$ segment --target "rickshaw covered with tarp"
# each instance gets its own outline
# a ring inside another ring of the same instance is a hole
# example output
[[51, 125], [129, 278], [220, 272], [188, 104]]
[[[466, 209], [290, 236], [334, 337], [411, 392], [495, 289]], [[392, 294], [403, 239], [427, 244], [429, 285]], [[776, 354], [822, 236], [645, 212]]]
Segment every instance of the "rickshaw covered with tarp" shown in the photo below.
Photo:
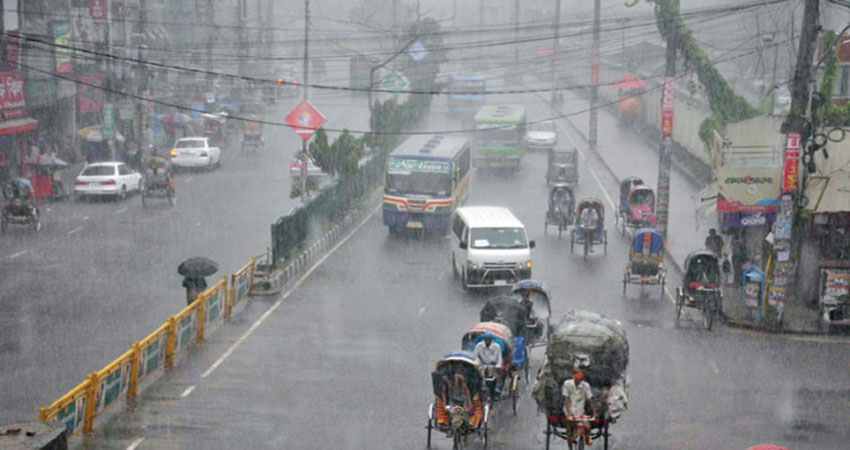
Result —
[[514, 336], [509, 326], [498, 322], [479, 322], [469, 328], [462, 338], [461, 346], [464, 351], [474, 352], [475, 346], [485, 339], [485, 335], [493, 336], [491, 345], [497, 345], [501, 348], [502, 358], [501, 377], [496, 374], [493, 366], [482, 366], [484, 373], [485, 393], [485, 400], [491, 404], [496, 401], [510, 398], [512, 402], [512, 408], [515, 415], [518, 396], [519, 372], [525, 356], [523, 348], [517, 356], [515, 349]]
[[5, 201], [0, 218], [0, 229], [5, 233], [9, 224], [13, 224], [30, 225], [34, 231], [38, 231], [41, 226], [39, 210], [34, 201], [34, 191], [33, 186], [29, 180], [25, 178], [13, 178], [6, 182], [3, 187], [3, 196]]
[[243, 121], [242, 144], [242, 151], [257, 152], [264, 150], [263, 123], [255, 116], [250, 116], [249, 118]]
[[577, 185], [579, 179], [578, 164], [578, 153], [576, 148], [553, 147], [548, 151], [546, 181], [551, 186], [562, 183], [573, 186]]
[[544, 233], [547, 230], [549, 225], [557, 226], [559, 239], [563, 231], [567, 230], [568, 226], [574, 223], [575, 217], [574, 207], [575, 201], [575, 196], [572, 187], [565, 183], [559, 183], [552, 186], [549, 196], [547, 209], [545, 218]]
[[479, 318], [481, 322], [494, 322], [502, 324], [509, 328], [513, 337], [513, 352], [511, 356], [511, 364], [528, 372], [528, 358], [526, 352], [526, 310], [515, 298], [505, 295], [499, 295], [488, 300], [481, 310]]
[[536, 401], [539, 411], [546, 416], [546, 448], [550, 448], [550, 441], [553, 436], [566, 439], [568, 422], [564, 410], [562, 387], [565, 381], [572, 378], [572, 368], [581, 367], [586, 373], [586, 380], [591, 387], [597, 418], [589, 423], [593, 439], [603, 438], [603, 448], [608, 449], [609, 427], [619, 419], [628, 405], [628, 380], [626, 372], [629, 356], [629, 346], [625, 331], [620, 322], [591, 311], [571, 311], [563, 316], [559, 323], [553, 326], [549, 335], [546, 356], [532, 388], [532, 396]]
[[[586, 198], [579, 201], [576, 210], [576, 226], [572, 229], [570, 249], [574, 253], [574, 245], [578, 244], [583, 246], [583, 255], [586, 259], [593, 245], [602, 244], [604, 248], [604, 253], [607, 253], [607, 232], [604, 228], [604, 204], [600, 199], [592, 198]], [[585, 220], [583, 216], [585, 209], [593, 209], [596, 213], [596, 221]]]
[[627, 284], [648, 285], [661, 285], [661, 293], [663, 297], [665, 282], [665, 268], [663, 264], [663, 238], [654, 228], [642, 228], [636, 230], [632, 238], [632, 247], [629, 253], [629, 259], [623, 276], [623, 295], [625, 295]]
[[[521, 296], [518, 302], [523, 308], [526, 314], [526, 329], [524, 341], [526, 345], [526, 352], [527, 358], [530, 354], [530, 350], [534, 347], [546, 344], [549, 327], [549, 322], [551, 315], [551, 298], [543, 283], [535, 280], [523, 280], [514, 284], [511, 290], [512, 294]], [[522, 298], [527, 295], [529, 304], [525, 303]]]
[[710, 330], [714, 320], [721, 308], [722, 302], [722, 293], [720, 288], [721, 276], [719, 258], [713, 251], [706, 249], [694, 251], [687, 255], [684, 264], [684, 275], [682, 285], [677, 290], [675, 324], [679, 326], [682, 308], [687, 307], [701, 310], [703, 314], [703, 323], [706, 329]]
[[[452, 437], [456, 448], [460, 447], [463, 437], [474, 433], [481, 437], [486, 448], [488, 437], [487, 425], [489, 413], [489, 405], [485, 404], [482, 393], [484, 382], [481, 368], [473, 354], [466, 351], [457, 351], [445, 355], [435, 363], [435, 367], [431, 375], [434, 400], [429, 407], [427, 430], [427, 445], [430, 449], [432, 429], [436, 429]], [[457, 374], [462, 375], [469, 390], [472, 403], [470, 407], [472, 413], [457, 405], [446, 405], [442, 398], [443, 392], [444, 380]]]
[[643, 227], [651, 227], [655, 225], [655, 195], [653, 190], [647, 186], [642, 184], [632, 185], [626, 198], [625, 205], [621, 202], [621, 208], [617, 217], [622, 223], [622, 230], [624, 235], [626, 227], [635, 229]]
[[169, 204], [173, 206], [176, 202], [176, 194], [171, 163], [169, 159], [155, 155], [150, 157], [146, 163], [144, 177], [140, 194], [143, 206], [147, 206], [149, 199], [156, 198], [168, 200]]
[[202, 114], [204, 130], [204, 135], [210, 139], [214, 144], [216, 146], [223, 147], [223, 125], [225, 121], [225, 117], [217, 114], [204, 113]]

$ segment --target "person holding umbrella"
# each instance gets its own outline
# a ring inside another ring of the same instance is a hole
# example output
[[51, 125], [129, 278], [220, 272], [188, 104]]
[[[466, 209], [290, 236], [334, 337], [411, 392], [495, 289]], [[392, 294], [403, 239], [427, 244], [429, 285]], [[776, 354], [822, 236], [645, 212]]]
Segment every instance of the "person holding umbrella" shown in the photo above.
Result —
[[186, 297], [187, 305], [191, 304], [197, 297], [201, 293], [208, 287], [205, 277], [214, 274], [218, 269], [217, 263], [205, 257], [193, 257], [185, 261], [178, 266], [178, 273], [184, 277], [182, 285], [186, 290]]

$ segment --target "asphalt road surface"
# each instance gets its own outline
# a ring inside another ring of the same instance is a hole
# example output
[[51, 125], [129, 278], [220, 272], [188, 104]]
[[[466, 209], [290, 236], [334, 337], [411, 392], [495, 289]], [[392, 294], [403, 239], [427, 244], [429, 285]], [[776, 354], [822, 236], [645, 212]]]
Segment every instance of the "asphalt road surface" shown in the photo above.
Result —
[[[427, 405], [432, 401], [430, 374], [435, 360], [459, 347], [462, 334], [474, 323], [489, 294], [464, 293], [450, 271], [449, 240], [440, 236], [391, 238], [377, 213], [288, 293], [278, 298], [255, 299], [227, 327], [223, 327], [141, 395], [136, 405], [98, 424], [93, 437], [78, 443], [81, 448], [221, 449], [234, 448], [424, 448]], [[528, 154], [518, 172], [512, 175], [474, 172], [469, 205], [501, 205], [509, 207], [526, 225], [537, 246], [533, 251], [534, 277], [547, 283], [552, 293], [555, 319], [570, 310], [585, 309], [604, 313], [623, 322], [630, 342], [630, 404], [620, 421], [612, 427], [612, 449], [742, 448], [765, 442], [778, 442], [795, 449], [842, 448], [849, 438], [850, 391], [845, 383], [850, 362], [845, 341], [764, 335], [719, 326], [712, 331], [703, 331], [696, 313], [678, 329], [674, 326], [672, 301], [657, 288], [633, 289], [624, 298], [620, 281], [627, 259], [628, 241], [615, 232], [611, 204], [616, 183], [594, 158], [584, 159], [578, 195], [606, 198], [607, 254], [598, 246], [586, 261], [570, 253], [568, 240], [542, 230], [547, 196], [543, 154]], [[517, 416], [510, 414], [509, 405], [498, 405], [491, 423], [491, 448], [542, 449], [545, 423], [524, 383]], [[657, 158], [639, 155], [625, 145], [612, 151], [611, 158], [632, 158], [638, 171], [653, 167]], [[150, 303], [125, 296], [111, 308], [143, 311]], [[532, 118], [553, 115], [544, 104], [524, 98]], [[431, 128], [447, 125], [440, 102], [432, 115]], [[433, 448], [450, 448], [450, 441], [436, 434]], [[532, 354], [532, 368], [540, 366], [542, 349]], [[679, 279], [671, 272], [669, 287], [677, 286]], [[109, 333], [91, 333], [99, 339], [110, 340]], [[168, 228], [167, 219], [150, 222]], [[169, 230], [157, 229], [151, 237]], [[482, 443], [471, 439], [473, 449]]]
[[[176, 175], [177, 206], [170, 207], [166, 200], [154, 200], [145, 208], [136, 194], [122, 201], [105, 200], [49, 203], [41, 206], [43, 229], [37, 233], [25, 227], [12, 226], [0, 239], [0, 384], [0, 422], [36, 418], [40, 406], [46, 406], [83, 380], [90, 373], [101, 368], [185, 306], [185, 293], [176, 270], [179, 262], [196, 255], [206, 256], [220, 263], [220, 272], [208, 279], [209, 285], [239, 268], [270, 245], [270, 224], [301, 202], [290, 198], [289, 160], [301, 148], [301, 140], [289, 128], [265, 126], [266, 150], [258, 155], [243, 155], [235, 137], [223, 151], [223, 167], [212, 172], [181, 172]], [[328, 118], [327, 127], [362, 129], [368, 122], [365, 95], [313, 90], [311, 100]], [[301, 97], [283, 99], [265, 113], [265, 120], [280, 122]], [[347, 64], [329, 68], [329, 73], [347, 72]]]

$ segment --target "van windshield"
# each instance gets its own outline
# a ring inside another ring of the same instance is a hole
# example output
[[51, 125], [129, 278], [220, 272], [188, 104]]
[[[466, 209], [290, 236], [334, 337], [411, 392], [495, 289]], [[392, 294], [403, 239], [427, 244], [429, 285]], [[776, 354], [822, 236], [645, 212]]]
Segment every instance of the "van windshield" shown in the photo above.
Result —
[[516, 249], [527, 248], [528, 244], [526, 238], [523, 228], [473, 228], [470, 233], [471, 248], [478, 249], [490, 248], [491, 249]]

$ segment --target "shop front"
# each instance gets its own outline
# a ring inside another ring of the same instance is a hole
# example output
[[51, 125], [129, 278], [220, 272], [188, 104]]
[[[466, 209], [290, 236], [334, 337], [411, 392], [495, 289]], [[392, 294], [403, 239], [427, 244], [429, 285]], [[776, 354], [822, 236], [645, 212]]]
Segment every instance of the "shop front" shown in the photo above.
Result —
[[23, 77], [19, 71], [0, 73], [0, 181], [4, 182], [10, 178], [30, 176], [30, 170], [26, 164], [28, 157], [29, 143], [34, 141], [33, 131], [38, 127], [38, 121], [28, 116]]

